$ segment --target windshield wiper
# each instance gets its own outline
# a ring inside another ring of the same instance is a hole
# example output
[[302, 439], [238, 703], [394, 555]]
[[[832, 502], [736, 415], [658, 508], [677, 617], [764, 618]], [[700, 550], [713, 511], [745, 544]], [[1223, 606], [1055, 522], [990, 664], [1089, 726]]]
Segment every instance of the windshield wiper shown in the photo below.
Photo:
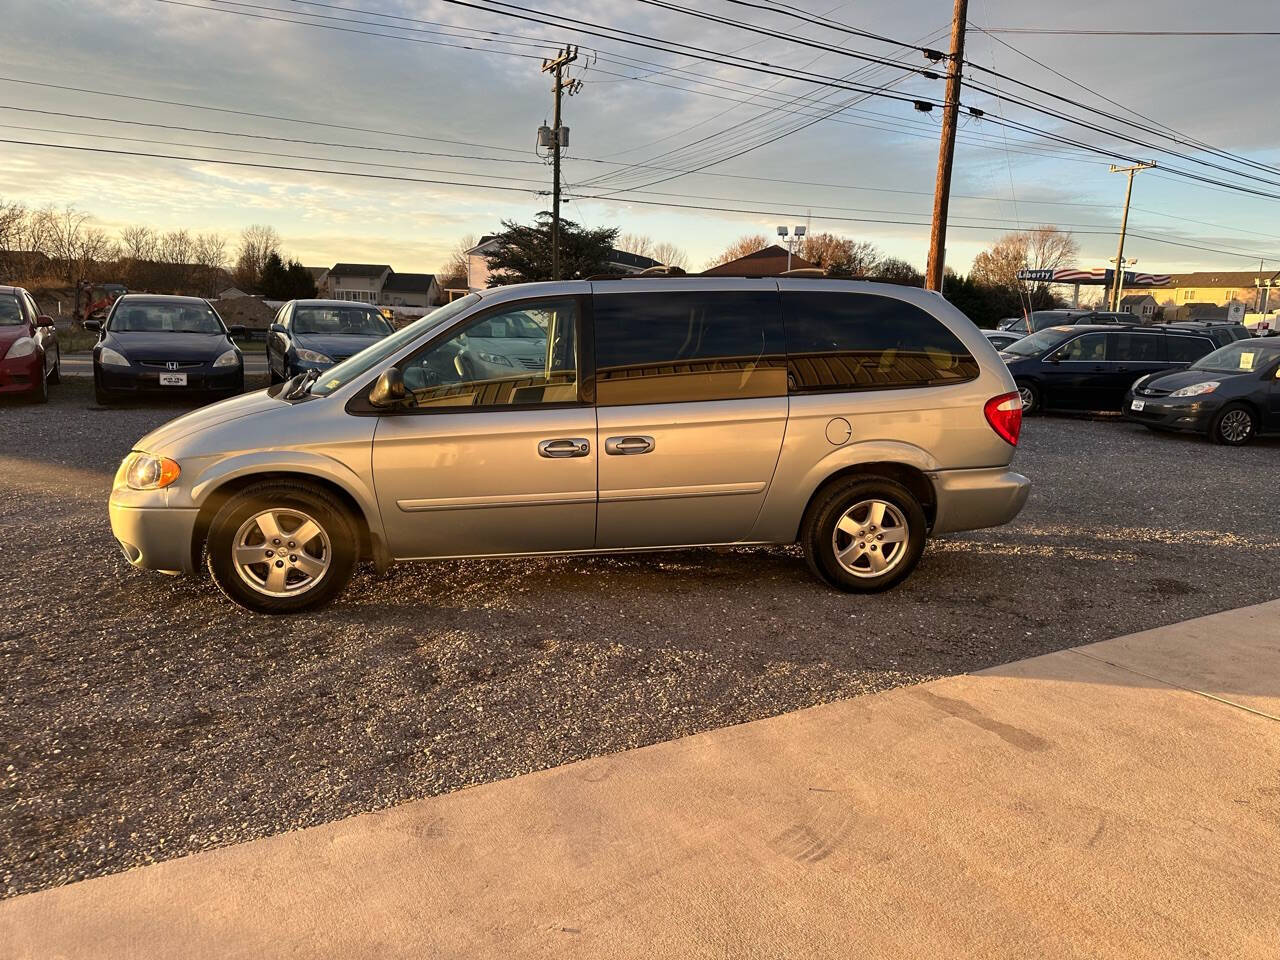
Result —
[[288, 400], [297, 398], [309, 393], [309, 386], [318, 378], [320, 371], [314, 368], [306, 371], [296, 378], [287, 392], [283, 395], [282, 399]]

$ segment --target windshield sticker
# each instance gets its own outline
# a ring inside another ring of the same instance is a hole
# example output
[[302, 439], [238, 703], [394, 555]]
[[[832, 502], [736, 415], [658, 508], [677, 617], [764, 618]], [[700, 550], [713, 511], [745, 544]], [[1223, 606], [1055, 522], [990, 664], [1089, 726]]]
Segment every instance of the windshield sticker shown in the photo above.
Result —
[[1252, 371], [1254, 366], [1255, 352], [1242, 352], [1240, 356], [1240, 369], [1243, 371]]

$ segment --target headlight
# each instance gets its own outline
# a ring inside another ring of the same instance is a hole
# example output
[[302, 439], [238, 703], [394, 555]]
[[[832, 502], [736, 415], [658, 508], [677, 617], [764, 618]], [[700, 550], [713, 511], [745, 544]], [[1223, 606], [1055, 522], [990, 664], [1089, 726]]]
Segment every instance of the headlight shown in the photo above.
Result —
[[328, 356], [318, 352], [302, 348], [297, 348], [296, 352], [297, 358], [305, 362], [316, 363], [333, 363], [332, 359]]
[[1208, 381], [1192, 385], [1176, 390], [1169, 395], [1172, 397], [1192, 397], [1214, 392], [1221, 383], [1218, 381]]
[[105, 365], [109, 365], [130, 366], [130, 361], [123, 354], [109, 347], [101, 347], [99, 354], [99, 362]]
[[32, 355], [36, 349], [36, 343], [32, 337], [21, 337], [13, 342], [4, 356], [4, 359], [16, 359]]
[[227, 367], [238, 366], [240, 363], [240, 357], [234, 349], [230, 349], [219, 356], [214, 362], [213, 367]]
[[487, 353], [478, 353], [477, 355], [481, 361], [495, 365], [514, 366], [506, 356]]
[[180, 477], [180, 466], [176, 461], [134, 450], [125, 458], [116, 476], [116, 486], [122, 481], [130, 488], [136, 490], [151, 490], [164, 488], [174, 483]]

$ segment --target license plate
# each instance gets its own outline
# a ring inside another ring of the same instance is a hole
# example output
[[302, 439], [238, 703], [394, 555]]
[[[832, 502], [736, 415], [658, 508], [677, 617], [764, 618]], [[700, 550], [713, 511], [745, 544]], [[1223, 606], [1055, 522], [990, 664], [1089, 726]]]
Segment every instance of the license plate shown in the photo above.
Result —
[[1131, 409], [1134, 411], [1142, 411], [1145, 406], [1145, 401], [1140, 399], [1134, 399], [1131, 403]]
[[160, 384], [166, 386], [186, 386], [188, 381], [186, 373], [163, 373], [158, 376]]

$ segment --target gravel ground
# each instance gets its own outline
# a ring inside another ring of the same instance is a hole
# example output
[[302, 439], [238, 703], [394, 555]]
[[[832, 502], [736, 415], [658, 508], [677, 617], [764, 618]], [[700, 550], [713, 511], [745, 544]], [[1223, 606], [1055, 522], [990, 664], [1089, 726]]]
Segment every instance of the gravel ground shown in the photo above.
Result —
[[980, 668], [1275, 597], [1272, 576], [1280, 532], [1280, 514], [1269, 508], [1280, 442], [1228, 450], [1195, 438], [1159, 436], [1120, 421], [1054, 418], [1030, 420], [1015, 464], [1035, 481], [1030, 503], [1009, 527], [935, 540], [912, 578], [891, 593], [863, 598], [831, 592], [810, 578], [796, 549], [745, 549], [605, 558], [454, 562], [396, 567], [386, 578], [359, 573], [345, 599], [317, 616], [264, 619], [231, 607], [204, 578], [171, 579], [130, 569], [110, 536], [105, 503], [113, 470], [134, 440], [181, 408], [95, 408], [89, 382], [75, 377], [55, 388], [48, 408], [0, 404], [0, 659], [4, 680], [0, 693], [0, 894], [11, 896], [539, 769], [899, 685]]

